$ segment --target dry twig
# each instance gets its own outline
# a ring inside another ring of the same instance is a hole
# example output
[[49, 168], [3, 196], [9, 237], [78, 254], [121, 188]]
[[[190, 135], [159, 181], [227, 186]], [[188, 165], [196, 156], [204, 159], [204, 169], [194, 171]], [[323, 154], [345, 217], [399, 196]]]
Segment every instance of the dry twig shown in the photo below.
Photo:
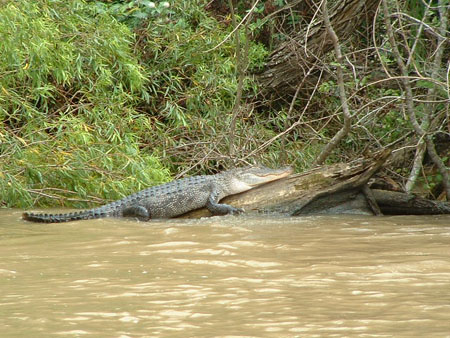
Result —
[[[398, 48], [397, 44], [389, 17], [389, 12], [387, 2], [386, 0], [382, 0], [383, 13], [388, 37], [390, 42], [395, 59], [402, 75], [402, 82], [405, 95], [405, 105], [408, 116], [416, 134], [425, 143], [427, 151], [431, 159], [438, 169], [442, 176], [444, 189], [448, 200], [450, 200], [450, 188], [449, 175], [446, 167], [442, 160], [437, 153], [432, 137], [428, 130], [430, 118], [430, 111], [428, 111], [421, 126], [418, 121], [415, 112], [413, 93], [410, 81], [408, 79], [408, 71], [401, 54]], [[444, 23], [441, 22], [441, 28], [446, 26], [446, 20], [445, 7], [442, 0], [438, 1], [442, 7], [440, 9], [441, 19]], [[439, 66], [442, 61], [435, 58], [435, 63], [439, 62]], [[421, 161], [421, 157], [417, 162]]]
[[327, 4], [327, 0], [322, 0], [322, 13], [326, 29], [332, 41], [338, 65], [336, 69], [337, 73], [337, 82], [343, 115], [344, 123], [341, 129], [339, 130], [325, 147], [319, 155], [314, 164], [322, 164], [332, 151], [338, 144], [348, 133], [350, 131], [351, 121], [351, 117], [345, 92], [343, 71], [342, 69], [344, 60], [342, 54], [339, 40], [331, 24], [328, 12]]

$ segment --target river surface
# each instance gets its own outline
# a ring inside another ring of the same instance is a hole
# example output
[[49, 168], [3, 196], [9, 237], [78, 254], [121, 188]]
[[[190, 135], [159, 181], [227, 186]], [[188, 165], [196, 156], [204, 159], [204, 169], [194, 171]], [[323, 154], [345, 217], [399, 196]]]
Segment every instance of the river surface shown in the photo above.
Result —
[[39, 224], [22, 221], [18, 210], [0, 210], [0, 337], [259, 337], [450, 337], [450, 216], [405, 217], [323, 216], [288, 218], [269, 216], [228, 216], [194, 220], [176, 220], [140, 222], [130, 220], [106, 219], [57, 224]]

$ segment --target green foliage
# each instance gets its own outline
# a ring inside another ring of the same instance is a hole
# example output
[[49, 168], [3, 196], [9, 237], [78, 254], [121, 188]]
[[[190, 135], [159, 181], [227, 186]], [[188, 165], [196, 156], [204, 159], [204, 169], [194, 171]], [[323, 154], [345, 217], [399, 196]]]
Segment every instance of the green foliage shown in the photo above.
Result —
[[98, 15], [93, 5], [78, 1], [41, 0], [14, 2], [0, 8], [0, 34], [2, 42], [0, 46], [0, 117], [2, 121], [0, 128], [0, 178], [1, 204], [9, 206], [28, 207], [32, 205], [52, 205], [67, 202], [66, 198], [76, 191], [81, 200], [91, 200], [96, 197], [114, 199], [144, 186], [168, 180], [169, 175], [154, 155], [142, 150], [140, 140], [133, 132], [144, 133], [152, 128], [149, 120], [145, 115], [137, 113], [134, 108], [137, 103], [149, 98], [145, 85], [147, 81], [145, 73], [132, 51], [133, 35], [127, 27], [119, 23], [106, 13]]
[[139, 26], [143, 21], [157, 17], [162, 17], [168, 15], [173, 14], [168, 1], [159, 1], [155, 2], [146, 0], [137, 0], [125, 1], [119, 0], [106, 3], [95, 0], [95, 4], [97, 12], [102, 14], [107, 13], [114, 16], [118, 21], [126, 23], [128, 26], [135, 27]]
[[[200, 0], [186, 2], [179, 0], [171, 3], [170, 8], [172, 12], [169, 16], [156, 16], [142, 21], [139, 29], [136, 30], [137, 50], [142, 64], [147, 72], [150, 101], [144, 105], [140, 105], [139, 109], [154, 117], [158, 122], [156, 139], [146, 141], [153, 144], [164, 144], [164, 153], [170, 156], [171, 163], [176, 164], [177, 170], [186, 168], [192, 165], [192, 159], [198, 157], [200, 152], [207, 152], [210, 145], [217, 145], [216, 153], [227, 154], [230, 146], [228, 137], [232, 111], [237, 90], [235, 44], [232, 38], [225, 39], [233, 27], [221, 23], [204, 10], [205, 2]], [[256, 139], [262, 139], [266, 123], [263, 116], [243, 121], [241, 115], [235, 129], [237, 137], [246, 136], [250, 127], [255, 129]], [[262, 67], [268, 52], [262, 45], [249, 41], [249, 69], [253, 71]], [[244, 81], [245, 94], [250, 95], [258, 90], [256, 82], [248, 76]], [[212, 163], [205, 163], [203, 170], [216, 164]], [[241, 32], [241, 41], [245, 40], [245, 34]]]
[[178, 14], [176, 21], [160, 24], [153, 22], [149, 23], [141, 37], [145, 39], [146, 44], [141, 51], [146, 54], [143, 58], [149, 72], [150, 87], [154, 98], [150, 103], [152, 110], [166, 116], [166, 122], [174, 126], [187, 126], [191, 118], [198, 118], [197, 115], [209, 117], [229, 111], [232, 106], [236, 89], [235, 66], [232, 56], [233, 51], [230, 43], [226, 43], [221, 49], [210, 52], [205, 52], [215, 47], [225, 37], [225, 32], [220, 30], [212, 30], [217, 24], [214, 19], [208, 17], [195, 6], [185, 4], [182, 1], [176, 9]]
[[[169, 180], [168, 168], [186, 167], [200, 150], [195, 144], [212, 144], [222, 137], [218, 152], [228, 152], [227, 135], [237, 87], [234, 44], [231, 38], [219, 46], [233, 27], [222, 25], [204, 11], [202, 1], [155, 2], [155, 7], [146, 1], [94, 1], [32, 0], [10, 3], [0, 8], [0, 54], [0, 119], [0, 177], [1, 205], [20, 207], [61, 205], [86, 206], [90, 202], [114, 199], [147, 186]], [[251, 146], [255, 148], [257, 139], [274, 136], [274, 132], [264, 126], [264, 117], [254, 116], [236, 123], [237, 139], [252, 134]], [[249, 43], [249, 68], [261, 69], [267, 52], [262, 45]], [[258, 86], [248, 77], [244, 82], [247, 92], [256, 91]], [[184, 151], [171, 151], [180, 148]]]
[[381, 118], [380, 118], [376, 128], [374, 130], [374, 135], [382, 139], [387, 143], [393, 142], [401, 137], [407, 133], [411, 128], [409, 121], [405, 117], [402, 113], [398, 111], [390, 110]]
[[319, 87], [319, 92], [323, 94], [334, 92], [337, 90], [337, 85], [335, 81], [330, 80], [330, 81], [323, 81]]
[[[67, 121], [72, 126], [55, 135], [54, 140], [50, 140], [45, 133], [36, 133], [28, 139], [33, 139], [32, 143], [17, 144], [22, 140], [13, 140], [6, 138], [5, 143], [9, 146], [4, 153], [5, 158], [1, 166], [0, 188], [2, 192], [2, 199], [6, 206], [25, 207], [35, 204], [43, 206], [60, 205], [67, 203], [67, 198], [73, 206], [84, 207], [87, 201], [106, 196], [108, 200], [121, 198], [126, 194], [152, 185], [156, 182], [162, 182], [167, 180], [169, 174], [161, 166], [158, 159], [154, 156], [142, 154], [134, 140], [123, 139], [116, 142], [108, 142], [99, 135], [91, 133], [88, 126], [81, 121], [72, 118]], [[14, 151], [13, 156], [9, 155]]]
[[267, 56], [268, 58], [269, 52], [262, 44], [258, 43], [259, 44], [252, 44], [250, 48], [249, 47], [248, 56], [249, 62], [248, 69], [251, 73], [255, 73], [263, 69]]
[[[43, 104], [45, 109], [49, 109], [48, 104], [57, 100], [61, 95], [61, 89], [70, 88], [73, 93], [78, 92], [89, 100], [93, 98], [106, 100], [117, 96], [110, 93], [118, 94], [121, 99], [127, 99], [125, 92], [141, 92], [145, 79], [136, 59], [132, 57], [130, 46], [133, 36], [126, 26], [118, 24], [107, 15], [93, 16], [95, 12], [81, 1], [70, 3], [63, 1], [45, 1], [27, 1], [10, 4], [0, 10], [0, 33], [2, 37], [1, 54], [2, 86], [14, 97], [25, 98], [30, 102]], [[19, 102], [12, 100], [8, 110], [16, 110], [29, 111]]]

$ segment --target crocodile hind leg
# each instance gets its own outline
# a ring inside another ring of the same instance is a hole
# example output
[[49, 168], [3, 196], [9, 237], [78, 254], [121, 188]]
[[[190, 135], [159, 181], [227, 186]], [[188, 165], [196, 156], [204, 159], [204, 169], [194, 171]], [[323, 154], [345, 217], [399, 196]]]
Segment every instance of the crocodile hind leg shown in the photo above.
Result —
[[149, 212], [145, 207], [141, 206], [131, 206], [133, 207], [128, 207], [123, 210], [122, 212], [122, 216], [125, 217], [135, 217], [142, 221], [147, 221], [149, 220], [151, 216]]

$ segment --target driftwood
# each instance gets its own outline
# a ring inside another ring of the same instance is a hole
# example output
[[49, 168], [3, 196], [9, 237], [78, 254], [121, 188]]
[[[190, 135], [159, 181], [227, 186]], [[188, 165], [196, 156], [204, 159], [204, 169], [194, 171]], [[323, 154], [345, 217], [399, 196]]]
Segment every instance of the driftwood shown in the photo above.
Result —
[[418, 197], [413, 194], [410, 194], [398, 192], [373, 189], [372, 191], [375, 198], [383, 213], [389, 215], [425, 215], [446, 214], [450, 214], [450, 203], [426, 199]]
[[[248, 212], [276, 213], [286, 215], [327, 214], [369, 214], [373, 215], [392, 214], [450, 214], [450, 203], [439, 202], [422, 199], [406, 194], [369, 188], [369, 181], [382, 166], [390, 155], [390, 151], [383, 151], [376, 154], [370, 159], [362, 159], [346, 164], [338, 164], [316, 168], [302, 173], [294, 174], [288, 177], [239, 194], [224, 198], [222, 202], [238, 207], [243, 208]], [[207, 208], [192, 211], [180, 217], [186, 218], [197, 218], [211, 215]]]

